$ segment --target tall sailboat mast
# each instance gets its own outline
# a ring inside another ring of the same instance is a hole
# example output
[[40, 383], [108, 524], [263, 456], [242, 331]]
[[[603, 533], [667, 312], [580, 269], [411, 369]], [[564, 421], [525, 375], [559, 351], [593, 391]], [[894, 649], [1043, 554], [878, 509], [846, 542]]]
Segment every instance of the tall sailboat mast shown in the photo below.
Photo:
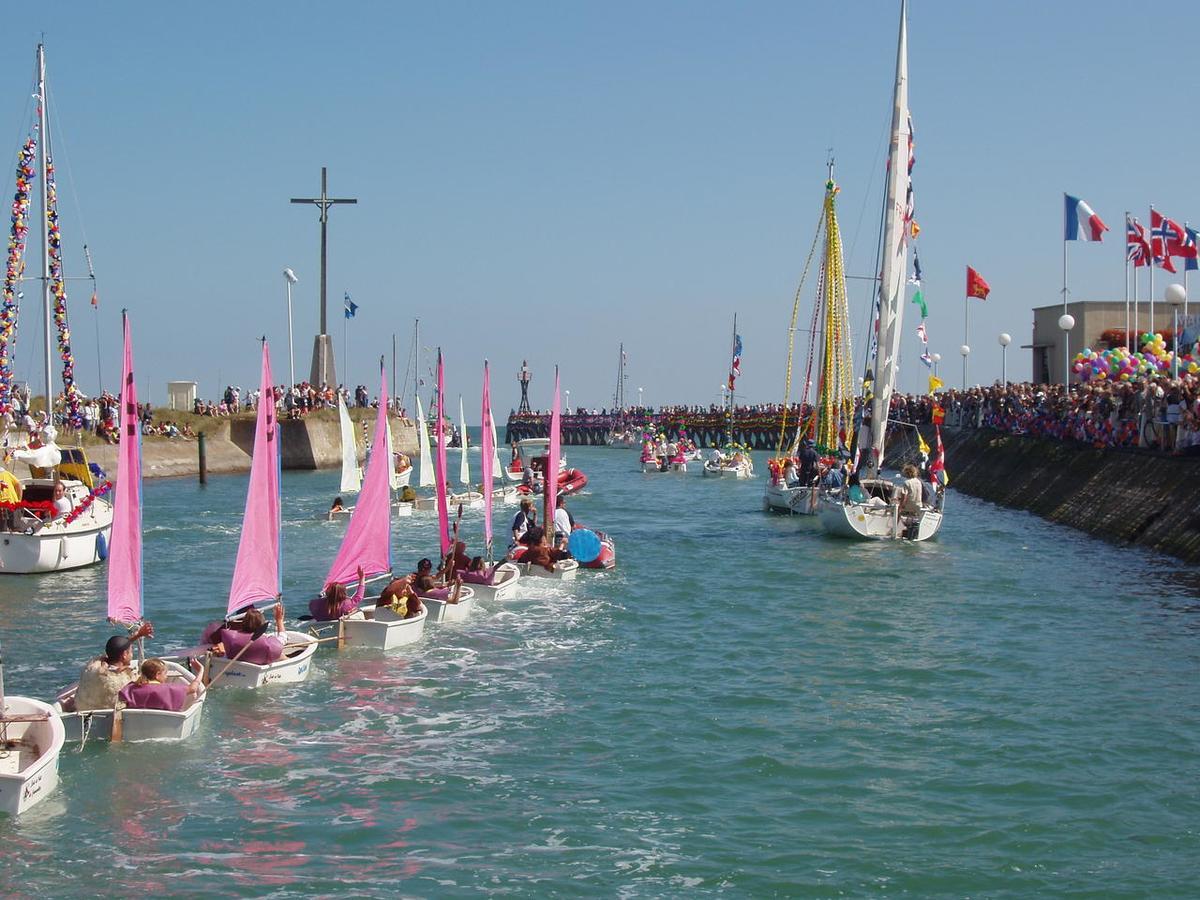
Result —
[[614, 397], [614, 406], [619, 410], [624, 409], [625, 404], [624, 395], [625, 371], [625, 355], [622, 342], [619, 346], [619, 353], [618, 374], [616, 391]]
[[44, 45], [39, 43], [37, 47], [38, 96], [37, 115], [39, 134], [39, 168], [41, 176], [41, 271], [44, 325], [44, 380], [47, 415], [53, 420], [53, 400], [51, 366], [52, 355], [51, 332], [51, 290], [48, 228], [49, 224], [49, 195], [48, 160], [51, 159], [49, 123], [47, 113], [48, 99], [46, 85]]
[[908, 151], [911, 136], [908, 103], [907, 30], [907, 0], [902, 0], [898, 44], [882, 244], [882, 264], [880, 276], [878, 334], [871, 405], [871, 445], [867, 465], [868, 475], [876, 476], [883, 465], [888, 414], [897, 372], [903, 311], [903, 300], [907, 261], [906, 212], [909, 186]]

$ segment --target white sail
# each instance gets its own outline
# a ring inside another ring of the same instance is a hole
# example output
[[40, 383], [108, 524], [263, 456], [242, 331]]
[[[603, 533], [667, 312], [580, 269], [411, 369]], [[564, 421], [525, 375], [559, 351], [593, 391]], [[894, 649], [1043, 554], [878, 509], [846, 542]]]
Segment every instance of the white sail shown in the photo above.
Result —
[[464, 485], [470, 485], [470, 471], [468, 453], [467, 428], [462, 396], [460, 394], [460, 461], [459, 482]]
[[497, 437], [497, 433], [494, 416], [489, 404], [488, 414], [490, 422], [493, 453], [493, 461], [492, 466], [493, 480], [497, 478], [503, 479], [503, 470], [498, 453]]
[[911, 132], [908, 103], [907, 28], [907, 0], [902, 0], [894, 92], [894, 101], [888, 164], [879, 295], [879, 317], [871, 412], [870, 454], [866, 461], [868, 475], [876, 475], [883, 464], [888, 413], [898, 370], [907, 265], [908, 223], [906, 216], [910, 179], [908, 167]]
[[354, 429], [343, 397], [339, 391], [338, 396], [338, 405], [342, 452], [342, 468], [340, 493], [357, 493], [361, 486], [361, 471], [358, 465]]
[[401, 486], [402, 476], [396, 472], [395, 442], [394, 436], [391, 430], [390, 419], [390, 415], [387, 419], [386, 437], [387, 439], [387, 457], [389, 461], [389, 485], [392, 490], [398, 490]]
[[420, 459], [419, 482], [419, 487], [432, 487], [435, 483], [434, 468], [428, 432], [422, 406], [418, 395], [416, 399], [418, 417], [417, 424]]

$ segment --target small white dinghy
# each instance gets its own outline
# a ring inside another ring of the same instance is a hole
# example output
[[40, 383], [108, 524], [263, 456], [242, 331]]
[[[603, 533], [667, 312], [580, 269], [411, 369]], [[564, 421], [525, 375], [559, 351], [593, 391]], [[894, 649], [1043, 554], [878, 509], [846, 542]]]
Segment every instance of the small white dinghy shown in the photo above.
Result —
[[520, 571], [524, 577], [552, 579], [567, 581], [575, 579], [579, 568], [579, 563], [573, 559], [563, 559], [555, 562], [555, 571], [549, 571], [540, 565], [527, 563], [519, 563]]
[[478, 599], [501, 601], [514, 599], [521, 574], [519, 567], [515, 563], [506, 562], [496, 566], [489, 581], [478, 580], [469, 580], [469, 577], [478, 573], [467, 573], [463, 575], [465, 587], [469, 587]]
[[64, 726], [51, 706], [38, 700], [17, 696], [0, 696], [0, 813], [16, 816], [30, 808], [50, 794], [58, 783], [58, 760], [65, 738]]
[[214, 683], [214, 687], [234, 687], [255, 689], [266, 686], [298, 683], [307, 680], [312, 659], [318, 646], [316, 638], [303, 632], [289, 630], [276, 636], [284, 642], [284, 654], [279, 660], [262, 665], [216, 656], [209, 657], [207, 674]]
[[775, 511], [798, 515], [816, 516], [818, 512], [820, 491], [817, 486], [788, 486], [781, 481], [775, 480], [768, 485], [764, 494], [763, 505], [764, 511]]
[[727, 457], [722, 455], [712, 457], [704, 462], [703, 475], [711, 477], [730, 477], [738, 479], [746, 479], [754, 477], [753, 465], [748, 456], [738, 457]]
[[474, 605], [475, 593], [472, 587], [463, 585], [459, 593], [457, 602], [451, 602], [447, 599], [443, 599], [419, 595], [422, 603], [426, 608], [428, 615], [428, 621], [435, 623], [451, 623], [465, 621], [469, 616]]
[[341, 639], [338, 643], [348, 648], [384, 651], [414, 643], [423, 636], [425, 623], [428, 617], [428, 610], [423, 610], [415, 617], [403, 618], [387, 607], [380, 609], [371, 605], [361, 607], [352, 614], [336, 622], [313, 622], [310, 627], [314, 636], [321, 638], [336, 636], [341, 628]]
[[[448, 495], [447, 499], [448, 507], [461, 506], [465, 509], [482, 509], [484, 505], [484, 495], [477, 491], [467, 491]], [[437, 512], [437, 499], [436, 495], [425, 497], [418, 497], [413, 503], [414, 509], [421, 512]]]
[[[111, 741], [115, 716], [120, 715], [123, 742], [153, 741], [181, 741], [193, 735], [201, 722], [205, 694], [189, 697], [183, 709], [179, 712], [153, 709], [134, 709], [76, 710], [74, 704], [78, 683], [59, 693], [53, 708], [65, 728], [65, 739], [74, 743], [94, 739]], [[190, 684], [197, 676], [176, 661], [165, 660], [168, 669], [167, 682]]]

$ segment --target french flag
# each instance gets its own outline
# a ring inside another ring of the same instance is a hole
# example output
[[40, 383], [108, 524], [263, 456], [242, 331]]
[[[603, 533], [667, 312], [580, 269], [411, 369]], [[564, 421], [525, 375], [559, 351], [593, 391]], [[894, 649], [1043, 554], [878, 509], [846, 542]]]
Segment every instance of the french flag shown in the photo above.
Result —
[[1108, 226], [1097, 216], [1087, 203], [1080, 199], [1064, 194], [1065, 202], [1065, 240], [1101, 241], [1103, 232], [1108, 230]]

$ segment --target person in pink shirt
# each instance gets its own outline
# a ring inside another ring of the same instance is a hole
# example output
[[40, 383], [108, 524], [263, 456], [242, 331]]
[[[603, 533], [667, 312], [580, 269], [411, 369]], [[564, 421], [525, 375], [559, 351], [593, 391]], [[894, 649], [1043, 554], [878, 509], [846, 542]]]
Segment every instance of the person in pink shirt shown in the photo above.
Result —
[[266, 636], [267, 624], [261, 610], [251, 606], [238, 620], [224, 623], [219, 629], [206, 631], [206, 636], [214, 642], [212, 649], [214, 654], [256, 665], [267, 665], [282, 658], [286, 635], [283, 604], [279, 600], [274, 609], [276, 632], [275, 636]]
[[197, 676], [189, 683], [167, 681], [168, 669], [163, 659], [151, 658], [142, 662], [139, 679], [127, 685], [118, 693], [119, 700], [129, 709], [147, 709], [177, 712], [182, 711], [190, 699], [197, 697], [203, 690], [202, 680], [199, 676], [204, 670], [198, 661], [191, 660], [191, 666]]
[[348, 597], [345, 585], [338, 582], [328, 584], [321, 596], [312, 600], [309, 606], [310, 613], [316, 621], [335, 621], [356, 611], [364, 598], [365, 586], [365, 572], [360, 565], [357, 570], [358, 582], [356, 593], [353, 597]]

